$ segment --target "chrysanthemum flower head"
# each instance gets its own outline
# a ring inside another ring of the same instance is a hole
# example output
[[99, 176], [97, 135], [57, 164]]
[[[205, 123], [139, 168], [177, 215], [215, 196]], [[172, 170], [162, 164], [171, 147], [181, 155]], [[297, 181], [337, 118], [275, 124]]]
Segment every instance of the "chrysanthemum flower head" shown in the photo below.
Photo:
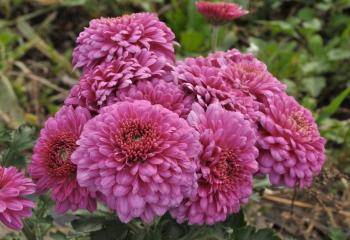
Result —
[[113, 103], [116, 99], [118, 92], [118, 90], [126, 88], [140, 80], [149, 80], [153, 78], [162, 77], [166, 74], [165, 69], [166, 62], [159, 59], [151, 52], [145, 50], [141, 50], [132, 57], [115, 59], [110, 62], [105, 62], [84, 72], [78, 84], [72, 89], [70, 94], [65, 101], [65, 105], [80, 106], [87, 108], [93, 112], [97, 112], [102, 107]]
[[133, 56], [143, 50], [149, 51], [153, 53], [160, 59], [164, 58], [171, 63], [175, 61], [174, 46], [175, 34], [162, 22], [161, 22], [155, 14], [145, 13], [138, 13], [130, 15], [125, 15], [120, 17], [95, 19], [90, 22], [89, 26], [82, 31], [77, 39], [77, 46], [73, 52], [73, 66], [80, 68], [89, 68], [105, 62], [109, 62], [121, 56], [125, 57], [129, 55]]
[[161, 216], [170, 208], [178, 205], [186, 196], [191, 195], [196, 188], [196, 172], [197, 164], [196, 159], [201, 148], [198, 138], [198, 133], [189, 126], [187, 122], [176, 114], [160, 105], [153, 105], [147, 101], [135, 101], [131, 102], [118, 102], [102, 109], [101, 113], [87, 123], [78, 142], [79, 148], [72, 154], [72, 160], [78, 167], [78, 180], [80, 185], [88, 188], [92, 192], [100, 190], [105, 197], [106, 204], [114, 210], [123, 223], [139, 217], [146, 222], [151, 222], [156, 215]]
[[26, 198], [26, 196], [35, 193], [35, 186], [31, 179], [25, 177], [23, 173], [19, 172], [15, 167], [11, 167], [7, 168], [0, 166], [0, 221], [8, 227], [15, 230], [19, 230], [23, 228], [22, 219], [28, 217], [32, 216], [32, 209], [35, 205], [32, 201]]
[[59, 213], [64, 213], [70, 209], [74, 211], [78, 209], [86, 209], [92, 212], [96, 207], [96, 203], [94, 199], [87, 189], [78, 185], [76, 177], [76, 172], [77, 168], [75, 164], [71, 162], [71, 155], [77, 147], [77, 142], [85, 124], [91, 117], [89, 111], [83, 108], [79, 107], [75, 109], [71, 107], [63, 107], [53, 118], [49, 118], [45, 124], [45, 127], [41, 130], [39, 138], [34, 148], [34, 152], [32, 157], [32, 161], [29, 166], [29, 171], [34, 181], [37, 185], [37, 192], [40, 194], [52, 189], [51, 197], [56, 203], [56, 211]]
[[244, 93], [237, 85], [233, 79], [225, 77], [224, 70], [216, 56], [213, 57], [209, 56], [207, 57], [188, 58], [183, 61], [179, 61], [176, 66], [174, 71], [175, 81], [187, 91], [191, 93], [196, 99], [197, 102], [204, 108], [213, 103], [220, 103], [224, 108], [228, 110], [242, 112], [248, 119], [255, 119], [257, 112], [259, 109], [259, 103], [255, 101], [252, 97]]
[[233, 62], [223, 68], [222, 76], [226, 82], [230, 82], [235, 88], [253, 97], [260, 102], [264, 101], [264, 97], [270, 96], [284, 92], [286, 88], [284, 84], [279, 81], [268, 72], [265, 65], [255, 59], [253, 61], [249, 61], [245, 60], [235, 63]]
[[325, 159], [325, 139], [321, 137], [314, 119], [311, 112], [298, 104], [294, 98], [283, 94], [276, 94], [269, 98], [260, 120], [261, 128], [258, 144], [260, 152], [258, 160], [260, 173], [268, 174], [272, 184], [290, 187], [298, 186], [302, 188], [312, 185], [312, 177], [320, 172]]
[[256, 138], [254, 130], [250, 127], [250, 122], [244, 119], [242, 114], [225, 110], [218, 104], [213, 104], [209, 106], [206, 112], [197, 104], [194, 104], [193, 109], [190, 113], [188, 119], [189, 124], [197, 130], [200, 134], [200, 139], [203, 149], [199, 156], [199, 163], [200, 167], [197, 173], [199, 177], [198, 182], [198, 191], [195, 196], [184, 200], [180, 206], [171, 210], [171, 214], [181, 223], [188, 220], [189, 224], [213, 224], [220, 221], [224, 221], [228, 215], [238, 212], [242, 203], [246, 203], [252, 193], [253, 183], [253, 174], [257, 171], [258, 167], [256, 160], [258, 152], [255, 146]]
[[167, 82], [163, 80], [159, 79], [155, 79], [151, 81], [141, 81], [127, 89], [121, 90], [117, 97], [119, 101], [147, 100], [153, 104], [159, 104], [168, 109], [178, 114], [180, 117], [187, 118], [187, 116], [191, 110], [192, 103], [194, 102], [193, 96], [187, 95], [178, 85], [173, 82]]
[[239, 5], [234, 3], [219, 2], [199, 1], [197, 3], [196, 1], [196, 6], [199, 13], [203, 15], [209, 22], [215, 25], [218, 25], [230, 22], [247, 14], [248, 14], [248, 11], [244, 9]]

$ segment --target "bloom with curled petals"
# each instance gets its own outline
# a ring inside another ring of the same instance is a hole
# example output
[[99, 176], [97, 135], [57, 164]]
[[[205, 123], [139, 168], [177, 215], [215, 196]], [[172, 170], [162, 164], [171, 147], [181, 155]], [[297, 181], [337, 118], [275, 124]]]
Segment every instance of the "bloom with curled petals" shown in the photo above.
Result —
[[158, 60], [154, 54], [145, 50], [141, 50], [132, 58], [121, 58], [115, 59], [110, 62], [99, 65], [84, 72], [78, 84], [72, 90], [65, 102], [66, 105], [81, 106], [87, 108], [93, 112], [97, 112], [102, 107], [113, 103], [116, 99], [119, 90], [125, 88], [138, 81], [143, 80], [147, 80], [158, 77], [162, 77], [165, 73], [164, 67], [166, 63], [163, 61]]
[[87, 123], [78, 142], [79, 148], [72, 154], [72, 160], [78, 167], [78, 181], [80, 185], [88, 188], [92, 192], [100, 190], [104, 196], [108, 207], [114, 210], [123, 223], [139, 217], [146, 222], [151, 222], [156, 215], [161, 216], [170, 208], [178, 205], [186, 197], [192, 194], [196, 188], [196, 181], [197, 157], [201, 149], [198, 133], [189, 126], [187, 122], [176, 114], [158, 104], [154, 105], [147, 101], [137, 101], [129, 102], [125, 101], [113, 104], [102, 109], [98, 115]]
[[241, 112], [249, 119], [255, 119], [259, 108], [259, 103], [255, 101], [252, 97], [244, 93], [241, 89], [237, 88], [237, 85], [230, 79], [223, 77], [223, 71], [220, 65], [210, 56], [206, 57], [188, 58], [183, 61], [178, 61], [173, 73], [176, 82], [185, 89], [185, 91], [189, 92], [195, 96], [196, 100], [202, 107], [206, 107], [213, 103], [220, 103], [224, 108], [228, 110]]
[[244, 9], [239, 5], [234, 3], [219, 2], [199, 1], [200, 2], [196, 2], [196, 6], [199, 13], [203, 15], [208, 21], [215, 25], [218, 25], [226, 23], [232, 21], [245, 15], [248, 14], [248, 11]]
[[241, 89], [245, 93], [250, 95], [257, 99], [260, 102], [264, 100], [264, 97], [270, 96], [284, 92], [286, 88], [284, 84], [283, 84], [271, 75], [267, 70], [265, 65], [255, 59], [252, 61], [248, 61], [244, 60], [237, 63], [232, 63], [223, 68], [223, 76], [222, 76], [225, 80], [225, 82], [231, 82], [233, 86], [237, 89]]
[[181, 117], [186, 118], [188, 114], [191, 110], [192, 103], [194, 102], [194, 98], [192, 96], [186, 95], [182, 89], [178, 85], [173, 82], [168, 82], [159, 79], [155, 79], [151, 81], [141, 81], [127, 89], [121, 90], [118, 96], [119, 101], [132, 100], [146, 100], [154, 104], [159, 104], [168, 109], [176, 113]]
[[255, 148], [256, 136], [254, 131], [250, 126], [250, 122], [244, 119], [242, 114], [225, 110], [218, 104], [213, 104], [208, 107], [206, 113], [198, 104], [194, 104], [193, 108], [188, 117], [188, 123], [200, 133], [200, 139], [203, 149], [199, 156], [199, 163], [200, 167], [197, 173], [199, 177], [198, 182], [198, 189], [197, 193], [194, 197], [185, 199], [181, 205], [171, 210], [171, 214], [180, 223], [187, 221], [191, 224], [213, 224], [220, 221], [224, 221], [229, 214], [238, 212], [242, 203], [246, 203], [252, 193], [253, 185], [253, 174], [258, 170], [258, 164], [256, 160], [259, 151]]
[[286, 90], [286, 86], [278, 80], [268, 71], [267, 66], [256, 58], [253, 54], [249, 53], [244, 54], [236, 49], [232, 49], [222, 53], [221, 51], [209, 54], [208, 59], [210, 59], [210, 64], [221, 69], [223, 80], [231, 84], [233, 88], [241, 90], [243, 92], [252, 96], [260, 102], [265, 101], [265, 96], [270, 96], [274, 94], [278, 94]]
[[31, 179], [25, 177], [23, 173], [19, 172], [15, 167], [11, 167], [7, 168], [0, 166], [0, 221], [8, 227], [15, 230], [19, 230], [23, 228], [22, 218], [29, 217], [32, 215], [32, 210], [35, 205], [32, 201], [26, 198], [26, 196], [35, 193], [35, 185]]
[[70, 209], [74, 211], [78, 209], [86, 209], [90, 211], [94, 211], [96, 207], [96, 203], [94, 198], [84, 187], [80, 187], [77, 182], [76, 175], [77, 168], [75, 164], [71, 162], [71, 154], [77, 147], [77, 142], [85, 124], [91, 117], [89, 111], [83, 108], [79, 107], [74, 110], [72, 107], [63, 107], [55, 116], [48, 119], [40, 133], [40, 136], [34, 148], [34, 152], [32, 157], [32, 161], [29, 166], [29, 171], [34, 181], [37, 185], [37, 192], [40, 194], [52, 189], [51, 197], [56, 203], [56, 212], [60, 213], [64, 213]]
[[88, 27], [80, 33], [77, 39], [77, 45], [73, 52], [73, 66], [86, 69], [100, 64], [103, 62], [109, 62], [121, 56], [126, 57], [128, 54], [132, 56], [142, 50], [145, 50], [154, 53], [160, 59], [164, 59], [172, 64], [175, 60], [174, 45], [175, 34], [162, 22], [161, 22], [155, 14], [147, 13], [138, 13], [130, 15], [125, 15], [120, 17], [95, 19], [91, 21]]
[[276, 94], [268, 99], [264, 112], [261, 116], [260, 121], [261, 126], [258, 144], [260, 152], [258, 160], [259, 164], [259, 172], [263, 174], [268, 174], [272, 184], [277, 185], [284, 185], [291, 188], [295, 186], [306, 187], [312, 185], [312, 177], [320, 172], [325, 159], [325, 139], [321, 137], [314, 119], [311, 112], [300, 105], [294, 98], [284, 94]]

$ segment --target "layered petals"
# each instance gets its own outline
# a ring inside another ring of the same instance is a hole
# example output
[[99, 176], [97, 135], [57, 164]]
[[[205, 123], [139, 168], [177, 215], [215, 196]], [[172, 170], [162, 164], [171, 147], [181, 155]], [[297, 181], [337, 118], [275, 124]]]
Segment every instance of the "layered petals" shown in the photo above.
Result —
[[320, 172], [325, 160], [325, 139], [321, 137], [314, 119], [311, 112], [300, 105], [294, 98], [284, 94], [279, 94], [269, 98], [261, 115], [260, 120], [261, 127], [259, 131], [260, 135], [258, 141], [258, 145], [260, 150], [259, 159], [259, 169], [260, 173], [269, 175], [271, 183], [275, 185], [284, 185], [291, 188], [295, 186], [303, 188], [311, 185], [313, 176]]
[[87, 189], [78, 185], [76, 177], [76, 165], [71, 162], [71, 155], [77, 147], [76, 141], [78, 140], [85, 124], [91, 117], [90, 113], [86, 109], [79, 107], [75, 109], [71, 107], [63, 107], [55, 116], [48, 119], [40, 133], [40, 136], [34, 148], [34, 152], [32, 157], [32, 161], [29, 166], [29, 172], [37, 186], [37, 193], [42, 194], [52, 188], [51, 198], [56, 202], [56, 211], [59, 213], [64, 213], [69, 210], [86, 209], [90, 211], [94, 211], [96, 207], [96, 203], [93, 196], [87, 192]]
[[123, 223], [139, 217], [146, 222], [151, 222], [155, 216], [162, 216], [170, 208], [178, 205], [186, 197], [191, 195], [196, 189], [196, 174], [198, 154], [201, 148], [198, 133], [189, 126], [186, 121], [174, 113], [160, 105], [152, 105], [149, 101], [137, 101], [130, 102], [119, 102], [102, 109], [100, 114], [87, 123], [78, 142], [79, 148], [72, 154], [72, 161], [78, 166], [78, 181], [81, 186], [86, 187], [92, 192], [101, 191], [104, 196], [107, 206], [114, 210]]
[[15, 230], [21, 230], [23, 227], [23, 218], [30, 217], [32, 214], [32, 210], [35, 205], [31, 200], [27, 199], [27, 195], [33, 194], [35, 191], [35, 185], [31, 179], [25, 177], [23, 173], [18, 171], [15, 167], [11, 167], [7, 168], [0, 166], [0, 221], [8, 227]]
[[198, 189], [197, 193], [194, 197], [185, 199], [180, 206], [171, 210], [171, 214], [180, 223], [186, 221], [190, 224], [213, 224], [217, 222], [224, 221], [230, 214], [238, 212], [241, 204], [246, 203], [252, 193], [253, 181], [253, 175], [258, 169], [258, 164], [256, 160], [258, 152], [255, 146], [256, 138], [254, 130], [250, 126], [250, 122], [244, 119], [242, 114], [226, 111], [218, 104], [211, 104], [205, 112], [198, 104], [194, 104], [193, 111], [189, 114], [188, 123], [200, 133], [200, 141], [203, 147], [199, 160], [200, 167], [197, 173], [199, 177], [198, 182]]

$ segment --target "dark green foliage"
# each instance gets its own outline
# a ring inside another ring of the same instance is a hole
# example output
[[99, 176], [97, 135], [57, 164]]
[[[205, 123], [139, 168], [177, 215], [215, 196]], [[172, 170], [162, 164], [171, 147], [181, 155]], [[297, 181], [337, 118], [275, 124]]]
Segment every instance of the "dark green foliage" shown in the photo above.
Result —
[[23, 153], [27, 150], [31, 149], [34, 143], [33, 132], [34, 134], [34, 128], [27, 126], [22, 126], [15, 130], [11, 130], [6, 128], [0, 124], [0, 161], [2, 166], [15, 166], [21, 168], [26, 166], [26, 162], [27, 158]]
[[113, 216], [101, 217], [102, 216], [97, 217], [85, 215], [84, 216], [73, 221], [72, 224], [74, 230], [81, 233], [88, 233], [90, 239], [93, 240], [237, 240], [259, 240], [278, 240], [273, 231], [269, 229], [262, 229], [258, 230], [251, 226], [250, 226], [245, 222], [243, 213], [241, 210], [239, 213], [231, 215], [225, 222], [216, 224], [212, 226], [200, 226], [194, 225], [190, 226], [186, 224], [179, 224], [168, 214], [160, 219], [156, 220], [152, 225], [146, 225], [139, 221], [135, 220], [128, 224], [124, 224], [115, 219], [111, 219]]

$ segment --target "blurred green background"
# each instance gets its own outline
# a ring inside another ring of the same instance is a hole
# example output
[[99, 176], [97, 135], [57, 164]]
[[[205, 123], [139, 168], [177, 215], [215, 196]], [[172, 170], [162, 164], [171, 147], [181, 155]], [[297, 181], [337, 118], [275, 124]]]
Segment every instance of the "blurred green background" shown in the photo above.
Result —
[[[288, 85], [288, 92], [299, 100], [303, 105], [312, 110], [321, 130], [321, 134], [327, 139], [327, 161], [325, 170], [312, 189], [296, 192], [277, 189], [267, 189], [255, 195], [254, 200], [247, 208], [248, 220], [257, 225], [272, 227], [278, 230], [287, 239], [330, 239], [335, 240], [350, 239], [350, 193], [349, 189], [350, 161], [350, 0], [240, 0], [235, 1], [250, 11], [250, 14], [222, 28], [219, 33], [219, 50], [225, 50], [236, 47], [244, 52], [251, 52], [267, 64], [270, 71], [279, 79]], [[135, 12], [146, 11], [157, 12], [160, 18], [172, 28], [181, 47], [177, 48], [178, 59], [190, 56], [206, 55], [210, 50], [210, 42], [211, 28], [197, 12], [195, 6], [195, 0], [0, 0], [0, 143], [1, 159], [16, 159], [11, 163], [23, 167], [30, 156], [30, 150], [39, 129], [48, 116], [56, 112], [61, 105], [71, 86], [77, 81], [79, 73], [71, 68], [71, 55], [76, 37], [92, 18], [103, 16], [114, 16]], [[286, 215], [289, 209], [284, 199], [293, 199], [294, 214]], [[13, 131], [23, 124], [27, 126]], [[275, 193], [279, 198], [271, 198]], [[271, 214], [272, 207], [275, 211]]]

